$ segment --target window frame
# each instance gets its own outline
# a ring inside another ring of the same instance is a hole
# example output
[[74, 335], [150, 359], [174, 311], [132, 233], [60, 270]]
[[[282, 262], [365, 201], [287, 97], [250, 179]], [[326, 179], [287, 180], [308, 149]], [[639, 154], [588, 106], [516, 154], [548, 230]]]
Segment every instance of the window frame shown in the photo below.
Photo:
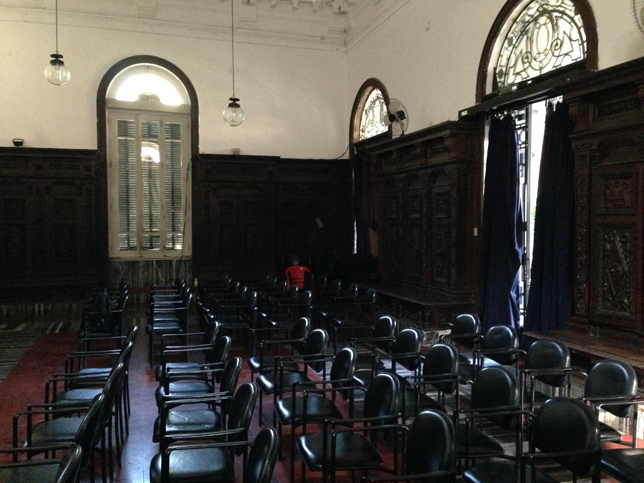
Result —
[[[382, 82], [376, 78], [368, 78], [361, 86], [358, 91], [352, 107], [350, 122], [350, 135], [351, 145], [361, 141], [360, 136], [361, 122], [366, 103], [373, 90], [378, 89], [382, 94], [385, 102], [389, 102], [389, 96], [386, 88]], [[387, 130], [388, 136], [391, 137], [391, 124]]]
[[[181, 183], [182, 187], [181, 202], [181, 209], [183, 213], [183, 240], [181, 249], [170, 249], [165, 247], [166, 221], [165, 198], [162, 196], [159, 202], [160, 206], [159, 212], [160, 234], [162, 241], [158, 250], [144, 249], [141, 239], [144, 234], [141, 225], [142, 221], [137, 218], [137, 250], [121, 250], [119, 240], [121, 233], [120, 227], [119, 170], [117, 155], [118, 145], [118, 136], [114, 136], [108, 145], [108, 195], [109, 251], [111, 259], [159, 259], [188, 257], [192, 255], [191, 201], [190, 196], [192, 183], [189, 174], [189, 147], [185, 141], [182, 145], [181, 161]], [[140, 135], [140, 123], [145, 120], [158, 121], [162, 124], [168, 122], [179, 123], [182, 127], [182, 132], [190, 133], [189, 116], [184, 109], [152, 110], [141, 110], [132, 108], [127, 105], [133, 103], [122, 103], [108, 99], [108, 132], [116, 132], [118, 120], [125, 118], [135, 120], [136, 141], [142, 142]], [[137, 198], [136, 204], [137, 214], [143, 217], [142, 198]], [[141, 175], [137, 172], [137, 186], [140, 191]], [[160, 166], [160, 171], [165, 178], [165, 171], [164, 166]], [[162, 129], [159, 129], [161, 139], [163, 140]], [[163, 177], [161, 183], [163, 191]]]
[[[188, 119], [189, 133], [184, 147], [186, 155], [185, 160], [187, 164], [197, 157], [199, 152], [199, 103], [195, 88], [190, 80], [180, 68], [165, 59], [149, 55], [139, 55], [126, 58], [114, 64], [104, 75], [97, 90], [96, 104], [97, 108], [97, 156], [99, 175], [105, 178], [106, 186], [106, 198], [103, 210], [106, 215], [105, 222], [98, 228], [105, 233], [104, 237], [105, 243], [102, 247], [110, 259], [141, 260], [164, 259], [191, 259], [193, 249], [191, 224], [192, 218], [191, 210], [186, 212], [184, 221], [187, 225], [184, 231], [184, 250], [177, 250], [176, 254], [165, 256], [157, 254], [153, 256], [124, 256], [118, 255], [114, 256], [110, 249], [110, 219], [108, 205], [112, 197], [107, 181], [108, 161], [108, 105], [113, 106], [118, 102], [107, 98], [110, 85], [115, 78], [124, 70], [137, 64], [149, 64], [160, 67], [168, 71], [178, 79], [187, 92], [190, 104], [181, 108], [166, 106], [162, 109], [166, 112], [184, 109]], [[192, 170], [188, 165], [187, 169], [188, 194], [183, 197], [192, 209]], [[133, 103], [127, 103], [130, 107], [139, 108], [143, 105], [133, 101]]]

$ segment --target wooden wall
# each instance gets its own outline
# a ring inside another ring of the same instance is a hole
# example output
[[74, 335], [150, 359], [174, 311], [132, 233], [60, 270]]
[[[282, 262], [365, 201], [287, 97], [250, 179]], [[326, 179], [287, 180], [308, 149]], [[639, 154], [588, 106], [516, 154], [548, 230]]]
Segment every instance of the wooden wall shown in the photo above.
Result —
[[415, 312], [422, 325], [446, 327], [456, 313], [475, 309], [475, 289], [477, 281], [478, 245], [477, 233], [480, 208], [480, 138], [483, 134], [476, 123], [447, 122], [390, 140], [365, 141], [357, 144], [358, 153], [374, 164], [376, 173], [375, 186], [379, 248], [378, 267], [381, 280], [377, 287], [382, 296], [390, 298], [402, 316], [413, 317]]
[[0, 301], [42, 301], [47, 298], [76, 296], [105, 280], [107, 257], [105, 173], [104, 165], [97, 162], [95, 151], [82, 150], [23, 148], [0, 148], [0, 232], [2, 239], [0, 246]]
[[576, 124], [572, 140], [576, 158], [575, 172], [576, 182], [576, 229], [574, 307], [573, 324], [593, 333], [624, 333], [644, 335], [643, 275], [644, 249], [644, 60], [638, 60], [591, 74], [583, 79], [573, 81], [562, 89], [565, 98], [571, 105], [571, 115]]
[[[352, 164], [346, 160], [318, 160], [286, 159], [262, 156], [220, 155], [202, 155], [193, 164], [193, 226], [194, 276], [200, 280], [208, 280], [227, 274], [241, 278], [254, 278], [276, 272], [280, 267], [280, 261], [286, 254], [297, 254], [303, 263], [314, 266], [319, 256], [336, 257], [341, 261], [351, 257], [353, 244]], [[322, 220], [323, 228], [317, 227], [316, 218]]]

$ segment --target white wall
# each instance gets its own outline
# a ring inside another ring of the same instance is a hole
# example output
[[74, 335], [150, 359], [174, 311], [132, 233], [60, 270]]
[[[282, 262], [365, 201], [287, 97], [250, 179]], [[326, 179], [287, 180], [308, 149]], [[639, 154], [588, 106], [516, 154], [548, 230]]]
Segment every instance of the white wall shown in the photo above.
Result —
[[[140, 54], [156, 55], [176, 64], [193, 81], [200, 103], [200, 151], [219, 154], [239, 147], [242, 153], [308, 158], [332, 158], [340, 155], [347, 146], [350, 110], [360, 85], [369, 77], [379, 78], [386, 86], [390, 96], [401, 100], [410, 113], [410, 132], [457, 117], [458, 111], [474, 103], [476, 75], [483, 46], [490, 27], [506, 0], [410, 0], [383, 24], [345, 52], [331, 50], [265, 46], [236, 35], [236, 92], [246, 113], [246, 121], [236, 129], [223, 124], [221, 114], [231, 93], [230, 43], [225, 36], [190, 30], [173, 30], [171, 35], [148, 32], [135, 33], [117, 22], [97, 26], [77, 17], [60, 15], [60, 49], [72, 73], [71, 81], [63, 87], [50, 86], [44, 79], [43, 71], [54, 48], [54, 30], [51, 15], [18, 15], [0, 7], [0, 43], [3, 53], [0, 81], [0, 146], [9, 146], [14, 137], [24, 138], [26, 146], [96, 149], [96, 94], [99, 82], [108, 69], [123, 58]], [[600, 69], [644, 56], [644, 39], [632, 19], [630, 0], [590, 0], [598, 24]]]
[[[348, 103], [352, 103], [362, 83], [369, 77], [376, 77], [384, 83], [390, 96], [399, 99], [407, 108], [410, 120], [409, 131], [415, 131], [448, 120], [457, 119], [458, 111], [475, 104], [476, 78], [483, 47], [489, 31], [505, 0], [411, 0], [384, 24], [349, 50]], [[599, 68], [606, 68], [644, 55], [644, 36], [640, 33], [632, 16], [630, 0], [589, 0], [596, 18], [599, 42]]]
[[2, 19], [0, 11], [0, 41], [4, 54], [0, 88], [0, 146], [10, 146], [13, 138], [24, 138], [26, 147], [96, 148], [96, 95], [99, 83], [107, 70], [117, 62], [129, 56], [143, 54], [159, 56], [177, 65], [191, 80], [197, 92], [200, 110], [200, 152], [222, 153], [238, 147], [243, 154], [279, 155], [283, 157], [332, 158], [341, 155], [348, 141], [348, 123], [342, 123], [350, 115], [350, 107], [346, 106], [346, 54], [332, 51], [263, 46], [235, 41], [236, 92], [246, 113], [246, 121], [240, 126], [232, 129], [222, 121], [222, 113], [232, 92], [230, 41], [196, 35], [182, 37], [120, 31], [114, 26], [100, 28], [77, 25], [60, 25], [60, 50], [72, 75], [71, 80], [62, 87], [51, 86], [45, 79], [43, 71], [55, 47], [54, 26]]

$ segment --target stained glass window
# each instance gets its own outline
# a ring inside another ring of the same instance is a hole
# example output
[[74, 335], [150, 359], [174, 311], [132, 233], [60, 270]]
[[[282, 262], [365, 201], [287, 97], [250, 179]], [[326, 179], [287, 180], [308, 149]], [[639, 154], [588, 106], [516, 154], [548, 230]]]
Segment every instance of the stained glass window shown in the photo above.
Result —
[[360, 122], [360, 128], [359, 139], [362, 140], [379, 134], [388, 130], [388, 126], [383, 121], [383, 116], [387, 111], [385, 101], [382, 93], [378, 88], [373, 88], [366, 99]]
[[498, 38], [496, 50], [498, 54], [494, 68], [495, 84], [493, 81], [493, 90], [500, 89], [576, 62], [586, 58], [586, 36], [580, 14], [571, 0], [534, 0], [517, 9], [517, 15], [510, 20]]

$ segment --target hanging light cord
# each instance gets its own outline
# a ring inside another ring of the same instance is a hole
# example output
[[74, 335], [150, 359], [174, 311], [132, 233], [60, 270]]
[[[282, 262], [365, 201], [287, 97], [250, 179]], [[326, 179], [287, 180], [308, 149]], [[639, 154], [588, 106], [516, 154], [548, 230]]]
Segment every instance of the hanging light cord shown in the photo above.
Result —
[[56, 46], [56, 54], [60, 53], [59, 52], [58, 45], [58, 0], [56, 0], [55, 5], [55, 18]]
[[232, 85], [233, 97], [235, 97], [235, 61], [234, 38], [234, 0], [231, 0], [231, 36], [232, 42], [231, 40], [232, 62]]

